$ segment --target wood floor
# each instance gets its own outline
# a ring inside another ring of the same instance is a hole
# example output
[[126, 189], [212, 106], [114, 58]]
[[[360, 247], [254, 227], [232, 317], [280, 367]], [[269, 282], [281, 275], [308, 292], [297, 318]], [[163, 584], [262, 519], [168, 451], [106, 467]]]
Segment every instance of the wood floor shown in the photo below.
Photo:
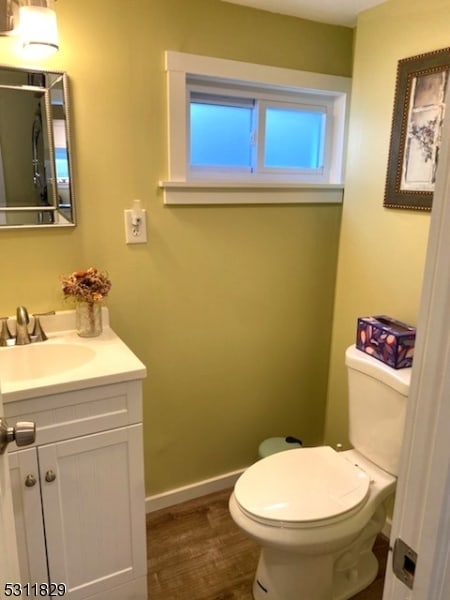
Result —
[[[228, 499], [232, 490], [226, 490], [172, 507], [147, 514], [148, 591], [150, 600], [254, 600], [251, 591], [259, 553], [258, 546], [246, 537], [234, 523], [229, 515], [228, 508]], [[375, 545], [375, 552], [380, 563], [380, 573], [371, 586], [354, 597], [354, 600], [381, 600], [382, 596], [386, 555], [388, 546], [386, 538], [379, 536]]]

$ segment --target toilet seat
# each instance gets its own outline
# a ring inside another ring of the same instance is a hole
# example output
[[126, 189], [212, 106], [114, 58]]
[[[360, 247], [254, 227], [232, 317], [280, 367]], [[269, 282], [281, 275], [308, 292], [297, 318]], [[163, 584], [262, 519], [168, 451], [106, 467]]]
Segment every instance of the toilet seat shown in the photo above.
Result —
[[365, 502], [369, 494], [370, 479], [367, 473], [328, 446], [293, 449], [266, 457], [248, 468], [237, 481], [234, 491], [235, 498], [241, 510], [251, 518], [267, 525], [289, 527], [312, 527], [321, 526], [345, 519], [358, 510]]

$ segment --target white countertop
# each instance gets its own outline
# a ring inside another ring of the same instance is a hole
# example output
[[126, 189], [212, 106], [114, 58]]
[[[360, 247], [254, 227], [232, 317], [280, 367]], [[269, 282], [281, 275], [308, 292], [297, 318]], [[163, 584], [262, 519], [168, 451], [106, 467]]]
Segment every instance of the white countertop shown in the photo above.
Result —
[[[52, 394], [146, 378], [146, 367], [114, 332], [110, 327], [107, 309], [102, 308], [103, 331], [100, 336], [89, 338], [79, 337], [74, 328], [74, 311], [60, 311], [54, 316], [41, 318], [41, 323], [49, 339], [44, 342], [35, 342], [26, 346], [0, 347], [0, 389], [4, 403]], [[25, 373], [31, 372], [32, 376], [21, 376], [22, 365]], [[16, 374], [8, 376], [13, 370]], [[43, 366], [41, 373], [40, 366], [41, 362]]]

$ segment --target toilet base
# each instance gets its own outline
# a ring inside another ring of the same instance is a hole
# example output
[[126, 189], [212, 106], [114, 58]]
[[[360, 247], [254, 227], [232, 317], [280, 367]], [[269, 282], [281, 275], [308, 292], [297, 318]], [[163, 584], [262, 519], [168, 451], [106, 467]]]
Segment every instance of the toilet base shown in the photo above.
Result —
[[374, 581], [377, 575], [379, 567], [377, 559], [372, 552], [361, 555], [356, 572], [344, 573], [346, 572], [335, 573], [333, 595], [332, 600], [347, 600], [366, 588]]
[[378, 562], [372, 551], [374, 538], [364, 540], [364, 548], [358, 547], [359, 552], [355, 556], [354, 547], [338, 554], [331, 554], [319, 556], [308, 556], [285, 552], [275, 548], [265, 547], [261, 550], [259, 561], [253, 585], [253, 596], [255, 600], [347, 600], [365, 588], [373, 582], [378, 572]]
[[292, 553], [283, 552], [273, 548], [264, 547], [261, 551], [253, 586], [253, 596], [255, 600], [332, 600], [333, 586], [332, 576], [333, 566], [333, 559], [332, 555], [318, 556], [301, 556], [300, 560]]

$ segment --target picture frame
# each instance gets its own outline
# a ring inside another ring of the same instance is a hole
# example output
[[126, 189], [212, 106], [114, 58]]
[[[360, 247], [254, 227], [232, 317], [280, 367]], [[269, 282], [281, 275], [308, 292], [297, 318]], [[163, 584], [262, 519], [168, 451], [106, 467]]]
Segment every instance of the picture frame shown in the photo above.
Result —
[[385, 191], [383, 206], [389, 208], [396, 208], [429, 211], [432, 207], [436, 171], [438, 164], [442, 125], [445, 113], [445, 98], [450, 66], [450, 47], [399, 60], [398, 64]]

